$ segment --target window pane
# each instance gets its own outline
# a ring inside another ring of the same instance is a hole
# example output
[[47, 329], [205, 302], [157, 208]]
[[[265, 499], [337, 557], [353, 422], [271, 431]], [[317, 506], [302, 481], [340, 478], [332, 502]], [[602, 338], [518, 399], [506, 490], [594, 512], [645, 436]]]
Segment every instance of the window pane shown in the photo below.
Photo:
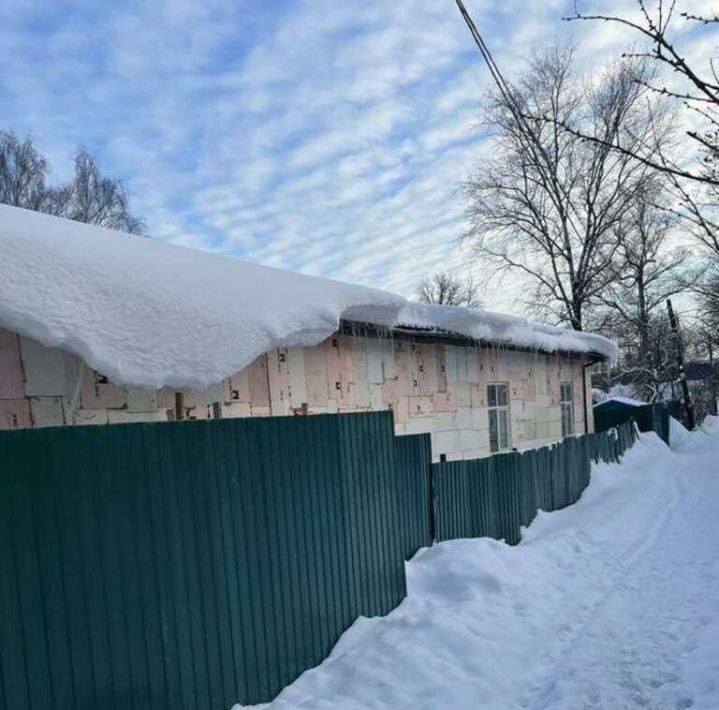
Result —
[[571, 403], [562, 403], [561, 408], [562, 434], [563, 437], [569, 436], [573, 434], [573, 408]]
[[490, 451], [495, 452], [499, 450], [498, 429], [497, 414], [497, 410], [489, 410], [489, 429]]
[[497, 401], [499, 406], [507, 406], [507, 385], [497, 385]]
[[496, 385], [488, 385], [487, 390], [488, 407], [493, 407], [497, 405], [496, 390]]
[[508, 412], [505, 408], [501, 410], [497, 410], [498, 420], [499, 445], [501, 449], [507, 449], [509, 445], [508, 418]]

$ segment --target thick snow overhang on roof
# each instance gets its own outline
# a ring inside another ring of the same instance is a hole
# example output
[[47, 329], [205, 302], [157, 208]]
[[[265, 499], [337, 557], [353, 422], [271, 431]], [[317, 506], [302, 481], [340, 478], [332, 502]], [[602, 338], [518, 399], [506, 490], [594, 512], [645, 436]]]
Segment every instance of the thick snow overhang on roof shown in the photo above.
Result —
[[478, 309], [472, 309], [456, 306], [431, 305], [408, 302], [401, 310], [391, 328], [395, 332], [405, 332], [416, 335], [422, 334], [439, 339], [454, 340], [468, 344], [491, 345], [522, 350], [540, 351], [550, 353], [579, 354], [596, 361], [614, 361], [618, 351], [615, 342], [601, 336], [532, 322], [524, 318]]
[[0, 326], [75, 354], [119, 384], [156, 388], [166, 385], [203, 389], [240, 370], [272, 347], [314, 345], [335, 332], [343, 315], [359, 308], [391, 320], [405, 303], [404, 298], [382, 291], [292, 273], [15, 208], [0, 206]]
[[152, 388], [167, 386], [203, 389], [244, 368], [258, 356], [276, 347], [314, 346], [338, 330], [341, 321], [369, 323], [382, 328], [411, 328], [455, 333], [477, 341], [552, 352], [570, 352], [612, 360], [616, 355], [616, 345], [603, 337], [530, 323], [520, 318], [462, 308], [413, 304], [400, 296], [380, 290], [275, 269], [16, 208], [0, 205], [0, 326], [75, 354], [118, 384]]

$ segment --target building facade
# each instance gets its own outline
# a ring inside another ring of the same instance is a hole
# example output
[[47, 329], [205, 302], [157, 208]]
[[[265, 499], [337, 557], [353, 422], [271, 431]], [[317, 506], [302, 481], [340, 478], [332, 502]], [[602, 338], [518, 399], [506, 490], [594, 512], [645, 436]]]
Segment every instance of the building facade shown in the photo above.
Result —
[[48, 348], [31, 339], [0, 328], [0, 429], [79, 425], [98, 425], [190, 419], [295, 415], [392, 410], [397, 435], [431, 433], [433, 458], [461, 459], [481, 457], [497, 451], [532, 448], [593, 429], [586, 355], [556, 354], [507, 348], [453, 343], [450, 338], [405, 334], [395, 337], [337, 334], [312, 347], [274, 348], [249, 366], [204, 392], [170, 389], [151, 390], [116, 385], [73, 355], [58, 348]]

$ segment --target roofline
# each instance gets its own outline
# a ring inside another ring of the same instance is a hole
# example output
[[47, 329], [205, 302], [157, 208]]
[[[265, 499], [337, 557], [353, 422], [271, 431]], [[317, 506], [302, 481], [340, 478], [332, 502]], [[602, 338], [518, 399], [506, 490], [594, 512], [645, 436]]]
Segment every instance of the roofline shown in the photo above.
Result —
[[412, 340], [422, 342], [438, 342], [466, 347], [501, 348], [506, 350], [533, 353], [539, 352], [549, 355], [558, 355], [564, 357], [580, 357], [589, 360], [589, 364], [609, 361], [607, 357], [595, 351], [550, 350], [538, 347], [520, 346], [508, 343], [499, 344], [492, 341], [477, 339], [461, 334], [433, 327], [403, 325], [383, 326], [372, 323], [341, 319], [338, 331], [342, 335], [374, 335], [380, 337], [385, 337], [389, 335], [395, 339], [404, 340]]

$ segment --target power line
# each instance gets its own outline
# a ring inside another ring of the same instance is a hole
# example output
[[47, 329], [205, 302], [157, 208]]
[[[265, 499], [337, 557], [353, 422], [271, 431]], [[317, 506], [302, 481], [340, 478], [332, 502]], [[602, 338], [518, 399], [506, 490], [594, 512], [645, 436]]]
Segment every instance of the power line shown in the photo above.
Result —
[[547, 155], [545, 149], [528, 123], [519, 103], [515, 97], [509, 84], [504, 77], [475, 23], [466, 8], [462, 0], [455, 0], [456, 4], [465, 23], [489, 70], [492, 77], [513, 117], [520, 128], [520, 136], [525, 142], [528, 140], [532, 147], [530, 148], [538, 152], [542, 160], [536, 160], [536, 167], [544, 179], [548, 181], [548, 177], [545, 173], [545, 165], [542, 161], [547, 161]]

